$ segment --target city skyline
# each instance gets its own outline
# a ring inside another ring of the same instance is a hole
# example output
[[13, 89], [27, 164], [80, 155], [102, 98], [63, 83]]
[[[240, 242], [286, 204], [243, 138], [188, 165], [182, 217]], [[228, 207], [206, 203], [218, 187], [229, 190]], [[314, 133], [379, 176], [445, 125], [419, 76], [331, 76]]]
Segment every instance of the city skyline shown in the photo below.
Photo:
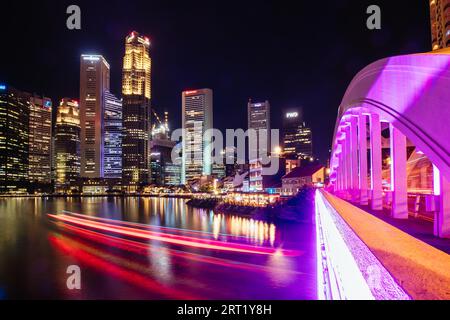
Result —
[[[111, 65], [111, 93], [121, 93], [121, 74], [123, 37], [135, 29], [147, 35], [152, 43], [153, 71], [153, 105], [160, 112], [169, 111], [173, 128], [181, 127], [181, 116], [178, 112], [179, 92], [193, 88], [209, 87], [213, 89], [217, 98], [215, 106], [216, 127], [222, 131], [227, 128], [246, 128], [244, 117], [226, 118], [227, 108], [232, 108], [236, 114], [244, 114], [246, 101], [251, 97], [256, 100], [270, 100], [273, 108], [282, 109], [300, 106], [305, 107], [305, 118], [315, 133], [313, 144], [318, 158], [324, 163], [329, 155], [329, 151], [335, 112], [332, 107], [340, 102], [341, 92], [357, 71], [370, 62], [388, 55], [425, 51], [429, 50], [431, 40], [428, 4], [422, 1], [409, 9], [410, 19], [416, 22], [413, 26], [408, 26], [395, 19], [395, 15], [403, 6], [401, 2], [384, 4], [383, 21], [385, 28], [376, 32], [371, 32], [365, 28], [364, 12], [367, 6], [362, 3], [330, 4], [330, 8], [319, 18], [328, 22], [314, 21], [306, 14], [314, 9], [312, 4], [301, 4], [300, 10], [280, 9], [280, 16], [274, 16], [267, 3], [257, 6], [245, 5], [236, 15], [250, 14], [266, 18], [275, 22], [269, 26], [257, 25], [251, 26], [249, 21], [243, 20], [233, 26], [226, 22], [219, 28], [219, 22], [231, 14], [230, 10], [219, 4], [203, 6], [194, 4], [191, 8], [181, 5], [172, 13], [182, 20], [164, 20], [164, 14], [170, 8], [152, 3], [156, 10], [146, 10], [150, 16], [145, 18], [134, 6], [128, 6], [119, 11], [102, 5], [105, 16], [125, 19], [113, 24], [103, 18], [99, 30], [92, 30], [95, 13], [99, 8], [86, 4], [80, 4], [84, 11], [82, 30], [72, 32], [65, 27], [65, 16], [54, 15], [56, 19], [37, 26], [36, 32], [48, 34], [49, 38], [44, 39], [43, 51], [62, 58], [50, 61], [45, 55], [39, 63], [34, 56], [28, 62], [40, 74], [48, 74], [45, 87], [34, 73], [23, 80], [15, 73], [23, 67], [17, 65], [14, 69], [0, 61], [4, 76], [1, 80], [25, 91], [35, 91], [58, 101], [65, 96], [74, 97], [78, 96], [77, 81], [79, 55], [84, 54], [102, 54]], [[338, 39], [327, 39], [332, 54], [326, 59], [310, 54], [307, 43], [315, 43], [307, 31], [310, 24], [315, 26], [317, 34], [325, 36], [329, 25], [337, 24], [344, 16], [348, 16], [346, 24], [341, 27], [343, 36]], [[190, 37], [202, 27], [195, 19], [185, 28], [180, 28], [184, 18], [180, 12], [199, 8], [196, 15], [205, 17], [211, 27], [204, 30], [210, 34], [217, 32], [220, 37], [207, 39], [209, 50], [200, 51], [197, 45], [200, 40]], [[35, 12], [56, 12], [65, 10], [64, 4], [44, 5], [35, 8]], [[317, 96], [313, 94], [321, 82], [329, 89], [327, 95]], [[69, 73], [61, 83], [58, 69], [64, 69]], [[274, 117], [272, 127], [281, 129], [281, 120]], [[51, 39], [63, 45], [57, 47], [47, 42]], [[11, 20], [11, 27], [24, 28]], [[266, 43], [264, 34], [271, 34], [270, 41]], [[289, 70], [285, 69], [287, 64], [293, 67]], [[318, 74], [324, 75], [319, 81]]]

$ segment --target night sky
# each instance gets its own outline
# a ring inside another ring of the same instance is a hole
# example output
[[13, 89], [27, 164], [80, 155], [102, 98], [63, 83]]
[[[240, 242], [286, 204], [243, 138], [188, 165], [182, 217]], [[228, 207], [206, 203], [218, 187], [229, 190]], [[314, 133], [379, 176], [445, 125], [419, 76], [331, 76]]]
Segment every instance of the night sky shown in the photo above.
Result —
[[[111, 85], [113, 94], [120, 95], [122, 58], [124, 53], [124, 38], [130, 32], [135, 30], [149, 37], [151, 41], [153, 106], [160, 112], [168, 110], [171, 128], [181, 127], [181, 90], [207, 87], [214, 90], [214, 126], [219, 129], [247, 127], [246, 108], [248, 99], [255, 101], [268, 99], [272, 107], [272, 128], [280, 128], [282, 109], [299, 106], [304, 107], [305, 119], [313, 131], [314, 152], [324, 162], [328, 155], [338, 107], [346, 88], [354, 75], [367, 64], [387, 56], [427, 51], [431, 49], [428, 0], [367, 1], [363, 0], [310, 1], [181, 1], [77, 1], [10, 1], [2, 3], [0, 22], [1, 49], [0, 80], [21, 90], [43, 94], [52, 98], [55, 105], [63, 97], [79, 98], [79, 56], [83, 53], [102, 54], [111, 65]], [[378, 4], [382, 10], [382, 30], [371, 31], [366, 28], [366, 7], [371, 4]], [[66, 7], [71, 4], [80, 5], [82, 14], [81, 30], [67, 30], [66, 25]]]

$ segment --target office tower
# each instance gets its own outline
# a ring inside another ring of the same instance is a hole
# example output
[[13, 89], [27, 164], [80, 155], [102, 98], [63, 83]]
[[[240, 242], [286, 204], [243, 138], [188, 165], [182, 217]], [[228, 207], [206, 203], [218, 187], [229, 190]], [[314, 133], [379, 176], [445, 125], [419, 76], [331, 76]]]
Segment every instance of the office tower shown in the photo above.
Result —
[[185, 135], [183, 138], [182, 177], [182, 183], [184, 184], [193, 179], [197, 179], [204, 175], [211, 175], [212, 163], [211, 155], [212, 147], [211, 138], [204, 135], [205, 131], [209, 129], [213, 128], [213, 93], [211, 89], [199, 89], [197, 90], [182, 91], [182, 127], [185, 131]]
[[163, 184], [166, 186], [177, 186], [182, 184], [181, 181], [182, 158], [182, 153], [181, 151], [182, 147], [182, 143], [180, 142], [174, 146], [173, 153], [176, 156], [172, 159], [164, 164], [163, 171]]
[[104, 104], [105, 108], [104, 117], [104, 155], [103, 168], [104, 178], [109, 178], [122, 179], [122, 100], [119, 99], [114, 95], [108, 91], [105, 91], [104, 96]]
[[256, 135], [255, 140], [249, 138], [249, 160], [254, 160], [263, 156], [269, 155], [271, 151], [270, 148], [271, 144], [270, 133], [271, 126], [270, 125], [270, 106], [269, 101], [265, 100], [267, 101], [260, 103], [252, 103], [250, 100], [248, 103], [248, 129], [253, 129], [256, 131]]
[[282, 130], [283, 150], [283, 156], [288, 159], [303, 159], [313, 157], [312, 150], [312, 136], [311, 129], [307, 127], [303, 119], [303, 112], [301, 108], [293, 109], [288, 111], [283, 114]]
[[148, 38], [141, 36], [136, 32], [133, 32], [125, 38], [125, 54], [123, 60], [122, 89], [123, 103], [123, 119], [122, 156], [122, 170], [123, 183], [130, 187], [128, 190], [135, 189], [138, 184], [148, 184], [150, 179], [149, 164], [149, 147], [151, 124], [151, 61], [149, 53], [149, 49], [150, 43]]
[[151, 183], [157, 185], [164, 185], [165, 183], [164, 177], [166, 165], [172, 165], [172, 161], [171, 157], [172, 151], [177, 142], [162, 138], [164, 139], [152, 139], [150, 143], [151, 147], [150, 159], [151, 173]]
[[0, 193], [26, 193], [28, 185], [29, 142], [29, 95], [6, 85], [0, 83]]
[[47, 98], [34, 95], [30, 97], [29, 126], [29, 164], [28, 177], [31, 184], [51, 184], [51, 167], [52, 163], [51, 159], [52, 155], [52, 101], [48, 98]]
[[435, 50], [445, 48], [450, 45], [450, 0], [430, 0], [430, 13], [431, 27], [432, 45], [432, 49]]
[[57, 109], [55, 132], [55, 146], [56, 168], [56, 192], [65, 192], [69, 191], [73, 188], [80, 176], [80, 119], [78, 102], [72, 99], [64, 98], [61, 101]]
[[80, 62], [80, 121], [81, 133], [80, 137], [81, 141], [81, 176], [91, 178], [99, 178], [104, 176], [104, 123], [105, 101], [104, 97], [105, 91], [109, 90], [110, 84], [110, 67], [106, 60], [100, 55], [81, 55]]

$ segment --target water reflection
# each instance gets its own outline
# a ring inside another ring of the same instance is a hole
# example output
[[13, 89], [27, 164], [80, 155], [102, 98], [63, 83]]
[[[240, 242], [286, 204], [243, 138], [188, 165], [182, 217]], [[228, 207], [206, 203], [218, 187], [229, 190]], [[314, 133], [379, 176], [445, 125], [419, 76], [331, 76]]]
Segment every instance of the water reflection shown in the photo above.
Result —
[[[315, 299], [315, 257], [313, 227], [306, 225], [279, 225], [234, 215], [217, 214], [210, 210], [201, 210], [188, 207], [183, 199], [89, 197], [91, 198], [0, 199], [0, 281], [1, 295], [7, 298], [90, 298], [95, 299], [170, 298], [231, 299], [235, 298], [256, 299]], [[83, 273], [83, 290], [79, 292], [70, 291], [66, 287], [66, 267], [73, 264], [80, 265]], [[114, 229], [107, 231], [95, 228], [96, 224], [88, 226], [74, 223], [48, 219], [47, 213], [76, 217], [78, 212], [86, 221], [113, 225]], [[135, 238], [117, 231], [135, 229], [142, 234], [142, 238]]]

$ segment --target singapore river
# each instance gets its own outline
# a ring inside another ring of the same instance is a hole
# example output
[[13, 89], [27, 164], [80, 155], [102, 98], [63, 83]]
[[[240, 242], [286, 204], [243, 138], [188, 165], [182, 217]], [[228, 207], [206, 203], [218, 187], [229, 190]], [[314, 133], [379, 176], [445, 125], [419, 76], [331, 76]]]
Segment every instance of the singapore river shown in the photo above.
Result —
[[[101, 197], [79, 198], [0, 198], [0, 299], [313, 299], [317, 299], [315, 229], [310, 212], [304, 223], [290, 223], [276, 224], [232, 215], [216, 214], [212, 210], [196, 209], [187, 206], [184, 199], [167, 198]], [[68, 266], [79, 266], [81, 288], [68, 288]]]

